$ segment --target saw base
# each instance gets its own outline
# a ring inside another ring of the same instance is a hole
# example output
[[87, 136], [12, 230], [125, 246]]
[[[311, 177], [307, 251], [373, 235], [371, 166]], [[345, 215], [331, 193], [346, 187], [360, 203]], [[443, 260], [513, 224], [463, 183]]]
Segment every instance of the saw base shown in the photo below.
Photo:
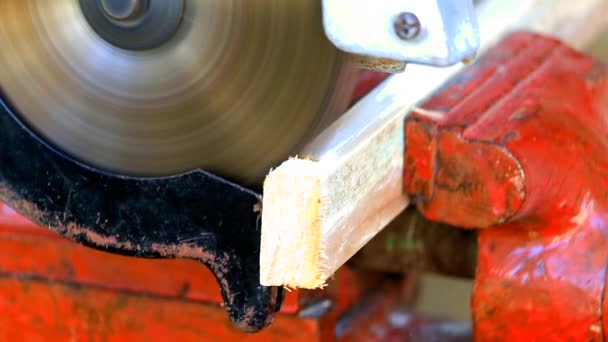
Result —
[[268, 325], [280, 306], [282, 295], [281, 288], [259, 286], [259, 279], [259, 194], [202, 171], [194, 172], [170, 178], [140, 179], [107, 175], [81, 165], [62, 156], [33, 136], [16, 118], [15, 114], [6, 102], [0, 102], [0, 146], [6, 147], [0, 149], [0, 196], [8, 205], [32, 220], [62, 235], [85, 245], [109, 252], [140, 257], [189, 258], [202, 262], [213, 271], [221, 287], [222, 296], [230, 318], [243, 331], [257, 331]]

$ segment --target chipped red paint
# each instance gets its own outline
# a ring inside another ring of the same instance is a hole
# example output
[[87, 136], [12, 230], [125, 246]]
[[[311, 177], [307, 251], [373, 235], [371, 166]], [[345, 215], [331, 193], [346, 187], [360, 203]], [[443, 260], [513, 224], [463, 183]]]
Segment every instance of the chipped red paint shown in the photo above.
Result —
[[9, 341], [153, 341], [275, 341], [279, 340], [294, 341], [318, 341], [320, 334], [320, 324], [314, 319], [303, 319], [293, 315], [278, 315], [275, 320], [273, 326], [257, 334], [245, 334], [229, 324], [224, 309], [214, 305], [114, 291], [92, 287], [69, 286], [65, 284], [7, 277], [0, 277], [0, 341]]
[[[136, 258], [107, 253], [82, 246], [25, 219], [0, 202], [0, 274], [0, 340], [65, 340], [75, 336], [77, 340], [105, 340], [102, 334], [108, 334], [107, 340], [126, 341], [157, 339], [166, 340], [177, 338], [181, 341], [224, 340], [262, 341], [275, 340], [331, 341], [335, 339], [335, 326], [340, 316], [372, 289], [376, 289], [382, 279], [380, 274], [355, 271], [346, 266], [339, 271], [325, 289], [316, 291], [293, 290], [287, 293], [280, 313], [269, 328], [257, 334], [245, 334], [236, 330], [230, 323], [223, 308], [219, 305], [222, 301], [220, 290], [211, 271], [199, 262], [188, 259], [154, 259]], [[317, 316], [301, 316], [315, 301], [326, 299], [334, 303], [329, 311]]]
[[475, 339], [482, 341], [602, 341], [608, 328], [608, 304], [602, 302], [606, 288], [608, 254], [608, 68], [553, 39], [534, 34], [521, 32], [512, 35], [451, 81], [420, 107], [427, 110], [443, 113], [439, 120], [415, 112], [406, 120], [405, 190], [418, 199], [418, 207], [428, 218], [468, 228], [480, 228], [477, 271], [472, 302]]
[[[124, 292], [214, 304], [222, 304], [223, 300], [212, 272], [198, 261], [187, 259], [158, 259], [136, 258], [103, 252], [80, 245], [26, 219], [4, 204], [0, 202], [0, 248], [3, 252], [0, 262], [0, 275], [10, 275], [17, 278], [46, 280], [66, 284], [73, 284]], [[300, 308], [300, 302], [303, 295], [302, 291], [292, 291], [286, 294], [281, 311], [283, 313], [295, 314]]]

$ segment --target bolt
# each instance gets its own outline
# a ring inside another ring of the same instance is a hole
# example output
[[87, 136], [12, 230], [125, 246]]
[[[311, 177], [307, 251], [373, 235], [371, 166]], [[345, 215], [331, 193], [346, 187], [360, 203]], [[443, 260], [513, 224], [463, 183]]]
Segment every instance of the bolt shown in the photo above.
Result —
[[101, 4], [104, 12], [111, 18], [120, 21], [125, 21], [129, 20], [136, 19], [142, 15], [147, 9], [149, 0], [101, 0]]
[[421, 24], [419, 18], [414, 14], [410, 12], [405, 12], [398, 14], [394, 21], [394, 30], [398, 37], [404, 40], [410, 40], [416, 38], [419, 34], [421, 30]]

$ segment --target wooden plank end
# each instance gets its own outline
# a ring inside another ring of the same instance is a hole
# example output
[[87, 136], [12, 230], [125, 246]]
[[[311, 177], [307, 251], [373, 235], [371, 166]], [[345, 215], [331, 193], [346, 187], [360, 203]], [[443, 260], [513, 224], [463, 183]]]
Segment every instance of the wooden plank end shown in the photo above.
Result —
[[317, 288], [322, 286], [324, 282], [320, 277], [319, 265], [322, 261], [321, 251], [320, 214], [322, 210], [321, 185], [323, 173], [321, 164], [312, 160], [290, 159], [268, 174], [264, 184], [263, 208], [272, 208], [272, 210], [262, 210], [262, 226], [260, 268], [260, 280], [262, 285], [269, 286], [283, 285], [287, 287], [310, 288]]

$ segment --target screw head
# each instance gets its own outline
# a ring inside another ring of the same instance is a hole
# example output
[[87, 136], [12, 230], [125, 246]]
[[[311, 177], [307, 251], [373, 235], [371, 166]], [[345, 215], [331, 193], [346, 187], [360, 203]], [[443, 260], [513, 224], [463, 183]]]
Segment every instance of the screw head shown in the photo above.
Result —
[[394, 20], [394, 30], [398, 37], [404, 40], [410, 40], [416, 38], [419, 34], [421, 30], [421, 24], [419, 18], [414, 14], [410, 12], [401, 12]]

